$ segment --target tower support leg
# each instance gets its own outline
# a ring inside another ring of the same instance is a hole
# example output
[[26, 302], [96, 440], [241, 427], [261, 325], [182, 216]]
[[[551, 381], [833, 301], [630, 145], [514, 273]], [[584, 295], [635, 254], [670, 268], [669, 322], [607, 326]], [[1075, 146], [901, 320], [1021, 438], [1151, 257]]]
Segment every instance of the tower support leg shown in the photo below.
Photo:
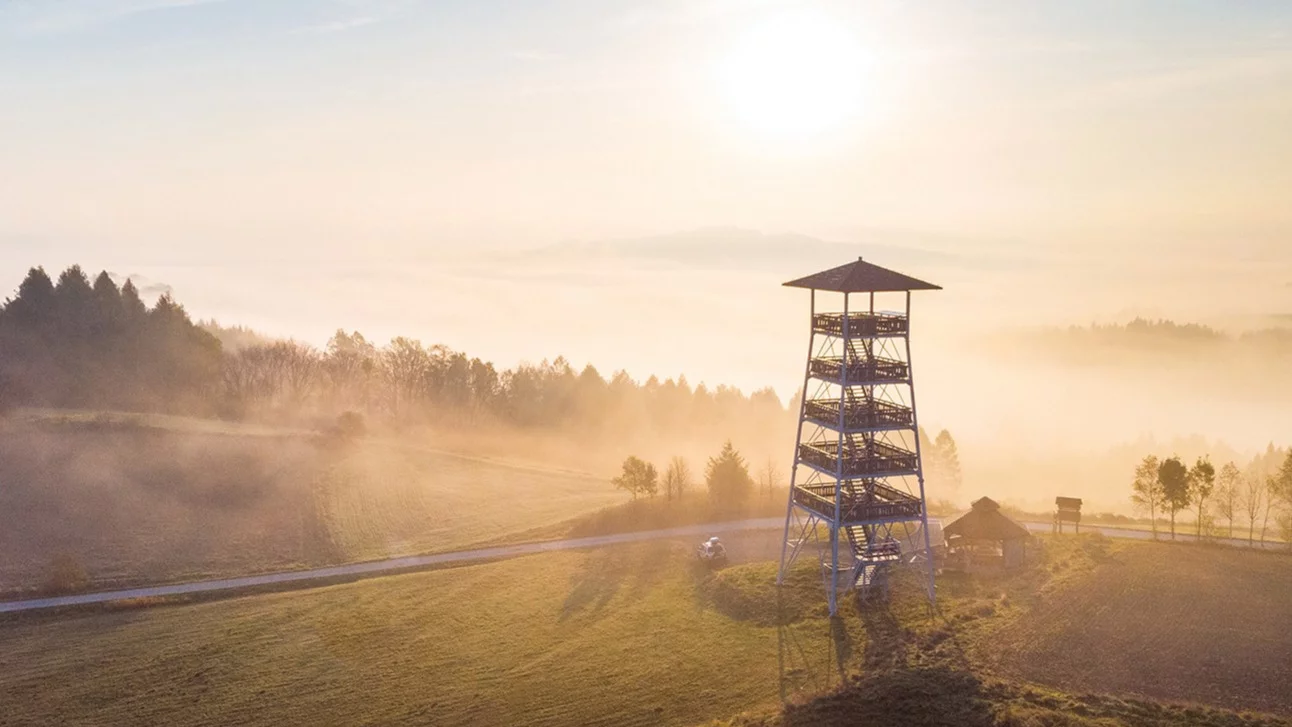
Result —
[[839, 531], [837, 524], [832, 523], [830, 528], [831, 550], [831, 560], [830, 577], [828, 585], [828, 597], [829, 613], [832, 617], [836, 615], [837, 611], [838, 578], [839, 568]]
[[922, 527], [925, 544], [925, 550], [927, 566], [927, 593], [930, 604], [935, 604], [935, 573], [936, 565], [933, 551], [931, 549], [931, 537], [928, 523], [927, 508], [926, 506], [922, 515]]
[[796, 559], [803, 544], [810, 537], [816, 540], [816, 530], [818, 523], [818, 517], [810, 515], [800, 520], [802, 516], [796, 517], [796, 512], [792, 503], [786, 517], [785, 540], [782, 545], [782, 554], [777, 579], [777, 586], [782, 585], [786, 576]]

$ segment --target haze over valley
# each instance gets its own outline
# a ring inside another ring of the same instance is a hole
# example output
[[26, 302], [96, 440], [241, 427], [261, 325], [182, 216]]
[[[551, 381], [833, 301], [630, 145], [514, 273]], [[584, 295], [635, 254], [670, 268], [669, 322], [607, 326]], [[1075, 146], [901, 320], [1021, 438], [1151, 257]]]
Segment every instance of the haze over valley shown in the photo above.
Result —
[[861, 724], [975, 727], [1289, 727], [1292, 712], [1292, 214], [1292, 5], [1274, 0], [889, 3], [867, 0], [0, 0], [0, 725], [462, 725], [466, 727], [844, 727]]

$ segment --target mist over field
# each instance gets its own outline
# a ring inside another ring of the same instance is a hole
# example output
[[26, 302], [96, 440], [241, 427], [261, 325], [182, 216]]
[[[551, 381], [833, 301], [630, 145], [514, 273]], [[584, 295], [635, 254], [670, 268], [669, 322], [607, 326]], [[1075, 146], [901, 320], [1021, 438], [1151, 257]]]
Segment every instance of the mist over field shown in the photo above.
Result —
[[0, 725], [461, 725], [465, 727], [850, 727], [859, 723], [975, 727], [1292, 727], [1292, 119], [1292, 3], [1276, 0], [921, 0], [0, 0]]
[[[124, 266], [104, 261], [117, 277], [131, 276], [148, 290], [175, 290], [192, 315], [321, 347], [336, 329], [357, 330], [378, 343], [400, 335], [448, 346], [505, 366], [563, 356], [577, 368], [590, 363], [606, 373], [623, 369], [640, 382], [653, 375], [753, 390], [771, 386], [786, 405], [802, 385], [808, 295], [781, 282], [859, 256], [942, 285], [945, 290], [914, 293], [912, 345], [922, 425], [928, 430], [950, 429], [959, 443], [966, 485], [948, 498], [965, 501], [984, 491], [1039, 510], [1060, 490], [1081, 493], [1103, 510], [1127, 511], [1127, 476], [1140, 452], [1243, 459], [1290, 435], [1285, 413], [1292, 400], [1286, 372], [1292, 364], [1292, 263], [1277, 247], [1236, 245], [1222, 256], [1183, 245], [1133, 251], [1092, 244], [1086, 250], [1055, 250], [1023, 242], [872, 230], [848, 242], [717, 227], [666, 235], [373, 259], [360, 255], [238, 264], [204, 261], [200, 252], [175, 252], [176, 264]], [[788, 458], [792, 438], [780, 432], [742, 436], [762, 456]], [[823, 308], [840, 304], [820, 295]]]

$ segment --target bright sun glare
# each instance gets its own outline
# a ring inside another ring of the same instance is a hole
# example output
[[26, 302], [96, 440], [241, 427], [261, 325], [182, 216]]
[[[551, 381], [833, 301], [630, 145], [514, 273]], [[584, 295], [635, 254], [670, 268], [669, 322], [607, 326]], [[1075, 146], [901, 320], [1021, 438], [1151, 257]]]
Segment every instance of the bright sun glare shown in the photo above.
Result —
[[808, 138], [837, 126], [859, 112], [864, 85], [864, 55], [858, 41], [843, 28], [826, 17], [802, 13], [774, 17], [747, 31], [720, 62], [717, 71], [720, 93], [730, 110], [740, 122], [761, 136], [783, 140]]

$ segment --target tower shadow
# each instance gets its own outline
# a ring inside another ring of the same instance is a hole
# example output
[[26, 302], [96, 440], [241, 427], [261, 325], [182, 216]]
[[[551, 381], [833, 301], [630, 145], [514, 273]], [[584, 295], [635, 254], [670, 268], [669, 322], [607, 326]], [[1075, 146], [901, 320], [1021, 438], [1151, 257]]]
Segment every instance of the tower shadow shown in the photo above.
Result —
[[[822, 633], [816, 624], [787, 623], [785, 619], [778, 619], [778, 642], [779, 692], [782, 702], [787, 704], [804, 701], [831, 692], [846, 681], [847, 665], [854, 651], [853, 643], [842, 618], [832, 617], [827, 631]], [[782, 604], [778, 595], [778, 608]]]

